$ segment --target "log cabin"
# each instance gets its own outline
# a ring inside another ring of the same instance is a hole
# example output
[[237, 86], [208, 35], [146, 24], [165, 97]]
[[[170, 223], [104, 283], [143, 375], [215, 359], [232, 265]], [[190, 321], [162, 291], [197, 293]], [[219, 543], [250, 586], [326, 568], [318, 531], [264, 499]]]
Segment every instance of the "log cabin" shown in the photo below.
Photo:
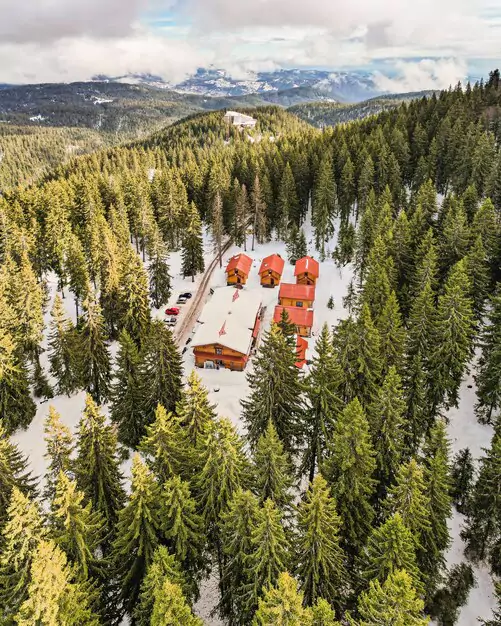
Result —
[[279, 305], [286, 307], [291, 307], [312, 308], [315, 300], [315, 285], [295, 284], [282, 283], [279, 292]]
[[275, 307], [274, 318], [274, 322], [278, 324], [281, 320], [282, 311], [285, 309], [288, 315], [290, 322], [296, 326], [297, 334], [303, 337], [310, 337], [314, 320], [314, 313], [313, 309], [300, 308], [296, 307], [285, 307], [278, 305]]
[[308, 341], [301, 336], [297, 335], [296, 348], [296, 357], [297, 359], [295, 365], [301, 370], [307, 362], [306, 357], [306, 352], [308, 348]]
[[227, 280], [227, 285], [233, 285], [238, 284], [245, 285], [249, 276], [252, 265], [252, 259], [248, 256], [242, 253], [233, 256], [230, 260], [226, 268]]
[[192, 342], [196, 367], [216, 369], [225, 368], [236, 371], [244, 371], [252, 350], [258, 341], [261, 318], [261, 300], [258, 292], [241, 290], [230, 287], [223, 287], [216, 290], [209, 301], [205, 306], [198, 321], [199, 325]]
[[285, 262], [279, 254], [274, 254], [263, 259], [259, 271], [262, 286], [274, 288], [275, 286], [280, 284]]
[[300, 259], [296, 262], [294, 275], [295, 275], [297, 284], [311, 285], [315, 285], [317, 280], [319, 277], [319, 263], [311, 257], [307, 256]]

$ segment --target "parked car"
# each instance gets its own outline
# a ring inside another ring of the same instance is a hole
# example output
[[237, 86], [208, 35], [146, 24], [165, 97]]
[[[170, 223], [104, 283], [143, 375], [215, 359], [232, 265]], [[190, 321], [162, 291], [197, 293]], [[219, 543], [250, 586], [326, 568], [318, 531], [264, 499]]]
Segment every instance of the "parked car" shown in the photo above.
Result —
[[176, 325], [178, 321], [177, 317], [171, 317], [167, 319], [166, 318], [165, 323], [169, 326], [174, 326]]
[[166, 314], [171, 316], [175, 316], [179, 315], [180, 311], [181, 310], [177, 307], [169, 307], [171, 308], [167, 308], [165, 312]]
[[180, 295], [182, 296], [179, 296], [187, 299], [191, 299], [193, 294], [190, 292], [186, 292]]
[[181, 296], [177, 299], [176, 304], [185, 304], [187, 301], [187, 299]]

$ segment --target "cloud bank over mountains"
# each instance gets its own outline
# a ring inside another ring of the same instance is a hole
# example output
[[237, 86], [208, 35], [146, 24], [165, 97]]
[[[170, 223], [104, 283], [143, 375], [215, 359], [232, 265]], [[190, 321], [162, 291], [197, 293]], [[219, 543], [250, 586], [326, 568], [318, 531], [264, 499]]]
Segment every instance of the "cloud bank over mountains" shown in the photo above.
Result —
[[492, 60], [500, 57], [501, 23], [501, 0], [328, 0], [166, 0], [39, 0], [24, 4], [16, 0], [0, 0], [0, 82], [39, 82], [85, 80], [96, 74], [151, 73], [176, 83], [198, 67], [212, 65], [226, 69], [234, 75], [283, 67], [363, 68], [376, 70], [375, 80], [390, 91], [445, 87], [465, 78], [472, 60], [487, 68]]

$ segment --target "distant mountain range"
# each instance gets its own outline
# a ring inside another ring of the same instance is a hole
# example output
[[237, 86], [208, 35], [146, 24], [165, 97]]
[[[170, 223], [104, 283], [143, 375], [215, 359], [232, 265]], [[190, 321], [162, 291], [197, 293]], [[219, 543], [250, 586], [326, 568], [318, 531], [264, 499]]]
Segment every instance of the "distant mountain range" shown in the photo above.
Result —
[[233, 78], [226, 71], [212, 68], [200, 70], [182, 82], [176, 84], [164, 82], [160, 77], [147, 74], [138, 74], [115, 77], [95, 76], [96, 81], [120, 82], [132, 84], [145, 84], [153, 87], [173, 90], [185, 93], [216, 97], [240, 97], [252, 94], [263, 95], [272, 92], [281, 92], [300, 89], [307, 93], [311, 90], [319, 98], [339, 101], [345, 103], [358, 102], [382, 94], [381, 90], [377, 88], [371, 74], [363, 72], [331, 72], [323, 70], [314, 70], [292, 69], [250, 74], [244, 78]]

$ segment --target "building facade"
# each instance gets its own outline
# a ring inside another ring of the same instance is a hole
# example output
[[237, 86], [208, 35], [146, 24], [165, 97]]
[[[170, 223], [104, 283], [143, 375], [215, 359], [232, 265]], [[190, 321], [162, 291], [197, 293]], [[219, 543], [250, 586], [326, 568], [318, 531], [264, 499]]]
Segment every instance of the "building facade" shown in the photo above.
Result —
[[297, 334], [302, 337], [310, 337], [314, 321], [314, 311], [310, 309], [294, 307], [285, 307], [278, 305], [275, 307], [274, 318], [274, 323], [280, 323], [281, 319], [283, 309], [287, 312], [290, 322], [296, 326]]
[[319, 263], [311, 257], [306, 256], [300, 259], [296, 262], [294, 275], [295, 275], [297, 284], [308, 285], [315, 285], [319, 277]]
[[282, 283], [280, 287], [279, 296], [279, 305], [289, 307], [312, 308], [315, 300], [315, 285], [292, 284]]
[[245, 285], [248, 279], [252, 266], [252, 259], [243, 253], [241, 253], [231, 258], [226, 268], [227, 281], [227, 285], [234, 285], [238, 284]]
[[274, 254], [263, 259], [259, 271], [261, 285], [265, 287], [269, 287], [273, 288], [280, 284], [285, 262], [280, 255]]

